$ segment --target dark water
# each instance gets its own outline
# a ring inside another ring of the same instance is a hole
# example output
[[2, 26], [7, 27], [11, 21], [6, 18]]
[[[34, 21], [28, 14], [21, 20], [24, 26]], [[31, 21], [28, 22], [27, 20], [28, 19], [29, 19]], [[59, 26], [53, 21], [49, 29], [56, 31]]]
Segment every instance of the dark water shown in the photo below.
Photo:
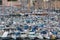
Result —
[[21, 37], [15, 39], [11, 38], [0, 38], [0, 40], [60, 40], [60, 39], [45, 39], [33, 38], [35, 39], [27, 38], [19, 38]]

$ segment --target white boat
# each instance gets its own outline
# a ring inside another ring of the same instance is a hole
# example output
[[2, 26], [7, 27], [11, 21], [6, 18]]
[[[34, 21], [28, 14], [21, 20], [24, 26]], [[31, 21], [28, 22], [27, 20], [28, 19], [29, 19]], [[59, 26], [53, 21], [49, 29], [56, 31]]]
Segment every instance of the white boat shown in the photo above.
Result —
[[8, 31], [7, 31], [3, 33], [2, 37], [7, 37], [8, 35]]

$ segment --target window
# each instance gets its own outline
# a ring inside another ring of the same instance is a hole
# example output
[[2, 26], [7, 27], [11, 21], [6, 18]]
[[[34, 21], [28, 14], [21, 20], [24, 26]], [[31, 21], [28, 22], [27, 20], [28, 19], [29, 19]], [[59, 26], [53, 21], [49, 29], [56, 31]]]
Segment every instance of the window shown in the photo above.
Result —
[[56, 0], [59, 1], [60, 1], [60, 0]]
[[0, 0], [0, 5], [2, 5], [2, 0]]
[[54, 1], [56, 0], [52, 0], [50, 1]]
[[16, 0], [7, 0], [10, 1], [18, 1]]

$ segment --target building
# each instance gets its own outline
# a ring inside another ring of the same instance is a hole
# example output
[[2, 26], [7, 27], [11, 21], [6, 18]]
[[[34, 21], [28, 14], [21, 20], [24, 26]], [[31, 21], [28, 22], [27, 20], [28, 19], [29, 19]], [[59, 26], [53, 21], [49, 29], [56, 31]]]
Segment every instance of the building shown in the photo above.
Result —
[[32, 6], [31, 2], [32, 4], [32, 0], [0, 0], [0, 5], [7, 6], [18, 6], [31, 4]]
[[[35, 4], [36, 8], [48, 9], [60, 9], [60, 5], [58, 4], [60, 4], [60, 0], [35, 0]], [[37, 5], [36, 6], [36, 4], [37, 4]]]
[[[25, 6], [31, 8], [29, 7], [34, 6], [36, 8], [41, 8], [45, 9], [50, 8], [60, 9], [60, 5], [58, 4], [60, 4], [60, 0], [0, 0], [0, 5], [7, 6], [20, 6], [18, 7], [23, 6]], [[35, 3], [35, 5], [32, 4]]]
[[20, 0], [2, 0], [2, 5], [5, 6], [12, 6], [21, 5]]

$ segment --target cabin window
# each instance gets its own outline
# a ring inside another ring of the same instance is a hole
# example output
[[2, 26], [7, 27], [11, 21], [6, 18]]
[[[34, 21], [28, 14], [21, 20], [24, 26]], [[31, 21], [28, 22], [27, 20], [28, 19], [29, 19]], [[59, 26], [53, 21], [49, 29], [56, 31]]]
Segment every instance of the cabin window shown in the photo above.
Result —
[[0, 5], [2, 5], [2, 0], [0, 0]]
[[10, 1], [18, 1], [16, 0], [7, 0]]

